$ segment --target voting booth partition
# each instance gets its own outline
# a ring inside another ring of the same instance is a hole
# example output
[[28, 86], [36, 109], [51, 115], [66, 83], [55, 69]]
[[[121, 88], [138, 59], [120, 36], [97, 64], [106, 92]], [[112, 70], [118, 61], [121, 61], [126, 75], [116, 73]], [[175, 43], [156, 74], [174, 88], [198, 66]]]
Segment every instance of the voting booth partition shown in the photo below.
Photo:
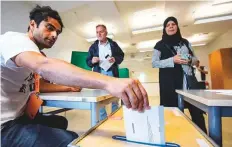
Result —
[[119, 68], [119, 78], [129, 78], [130, 77], [129, 73], [129, 69], [127, 68]]
[[[86, 63], [86, 59], [88, 55], [88, 52], [74, 51], [72, 51], [71, 60], [71, 64], [72, 64], [84, 69], [92, 71], [90, 70], [92, 70]], [[127, 68], [119, 68], [119, 77], [122, 78], [129, 78], [129, 69]]]
[[84, 69], [92, 71], [91, 70], [91, 68], [86, 64], [86, 60], [88, 53], [88, 52], [73, 51], [72, 50], [71, 60], [71, 64], [72, 64]]

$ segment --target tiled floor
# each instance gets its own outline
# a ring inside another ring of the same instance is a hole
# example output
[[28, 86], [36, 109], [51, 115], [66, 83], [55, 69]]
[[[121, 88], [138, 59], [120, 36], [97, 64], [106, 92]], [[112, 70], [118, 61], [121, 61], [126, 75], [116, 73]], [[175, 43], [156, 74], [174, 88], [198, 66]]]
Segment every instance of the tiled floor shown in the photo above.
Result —
[[[59, 114], [63, 116], [64, 116], [69, 120], [69, 124], [68, 129], [76, 132], [79, 134], [80, 134], [86, 131], [90, 128], [90, 111], [84, 110], [71, 110], [64, 113]], [[232, 122], [232, 118], [223, 118], [222, 121], [223, 126], [222, 130], [223, 134], [223, 147], [232, 147], [232, 126], [231, 128]], [[159, 97], [149, 97], [151, 106], [158, 105], [159, 105]], [[106, 106], [106, 108], [108, 115], [111, 110], [110, 107], [110, 105]], [[46, 111], [50, 111], [51, 109], [54, 110], [54, 108], [47, 108], [49, 107], [43, 109]], [[189, 117], [189, 113], [187, 109], [185, 112]], [[205, 116], [206, 120], [206, 122], [208, 122], [207, 116]], [[207, 123], [205, 124], [207, 125]]]

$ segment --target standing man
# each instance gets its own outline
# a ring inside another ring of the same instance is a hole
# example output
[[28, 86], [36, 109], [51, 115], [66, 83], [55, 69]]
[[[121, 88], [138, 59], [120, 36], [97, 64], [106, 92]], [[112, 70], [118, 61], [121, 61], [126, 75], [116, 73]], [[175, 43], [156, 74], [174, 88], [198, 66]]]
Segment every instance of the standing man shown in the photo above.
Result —
[[194, 67], [195, 75], [197, 79], [199, 88], [202, 89], [206, 89], [206, 81], [207, 83], [206, 78], [206, 74], [208, 74], [208, 70], [207, 72], [204, 68], [206, 68], [204, 66], [200, 66], [200, 62], [199, 59], [196, 63], [196, 66]]
[[46, 80], [62, 85], [71, 86], [79, 86], [85, 88], [89, 88], [102, 89], [107, 91], [114, 96], [122, 99], [127, 108], [131, 108], [140, 111], [145, 109], [149, 109], [149, 104], [147, 94], [145, 90], [139, 81], [134, 79], [119, 79], [102, 75], [98, 73], [90, 72], [82, 69], [62, 60], [45, 57], [39, 52], [45, 48], [50, 48], [53, 46], [62, 30], [63, 24], [58, 12], [52, 9], [48, 6], [36, 6], [30, 13], [30, 19], [28, 33], [8, 32], [0, 36], [0, 47], [1, 69], [1, 146], [4, 147], [15, 146], [32, 147], [65, 147], [74, 139], [78, 137], [76, 133], [68, 131], [63, 128], [57, 128], [57, 120], [53, 120], [53, 124], [47, 124], [45, 119], [29, 119], [24, 113], [30, 93], [31, 95], [33, 80], [33, 73], [36, 73]]
[[[108, 76], [115, 77], [119, 77], [119, 73], [118, 66], [122, 62], [124, 58], [124, 54], [123, 52], [116, 42], [111, 39], [106, 37], [108, 32], [107, 33], [107, 29], [105, 25], [100, 24], [96, 26], [96, 30], [97, 40], [90, 46], [88, 54], [86, 61], [88, 66], [94, 69], [92, 70], [94, 71]], [[100, 114], [100, 120], [106, 119], [107, 115], [105, 108], [106, 107], [102, 108], [101, 108], [99, 112]], [[110, 68], [108, 69], [104, 69], [102, 65], [102, 63], [106, 61], [107, 59], [108, 61], [108, 62], [112, 64]], [[112, 105], [112, 112], [113, 112], [118, 109], [118, 102], [113, 102]]]

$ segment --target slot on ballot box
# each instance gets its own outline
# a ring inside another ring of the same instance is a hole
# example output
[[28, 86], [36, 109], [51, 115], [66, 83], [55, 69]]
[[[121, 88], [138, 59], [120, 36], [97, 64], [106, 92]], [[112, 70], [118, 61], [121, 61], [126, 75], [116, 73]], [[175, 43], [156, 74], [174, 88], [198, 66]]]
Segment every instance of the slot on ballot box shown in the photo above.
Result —
[[144, 110], [144, 112], [140, 112], [129, 109], [124, 106], [123, 107], [124, 122], [126, 135], [127, 140], [141, 142], [155, 144], [165, 144], [165, 137], [164, 118], [164, 107], [162, 106], [153, 106], [148, 110]]

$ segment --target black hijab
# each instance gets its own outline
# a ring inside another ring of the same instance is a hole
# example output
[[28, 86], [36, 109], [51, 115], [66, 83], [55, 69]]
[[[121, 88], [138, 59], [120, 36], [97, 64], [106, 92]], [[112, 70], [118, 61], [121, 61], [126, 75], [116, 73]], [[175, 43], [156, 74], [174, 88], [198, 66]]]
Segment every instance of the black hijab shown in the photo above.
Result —
[[[163, 30], [162, 41], [166, 44], [170, 46], [177, 46], [178, 44], [182, 39], [182, 38], [178, 24], [178, 22], [176, 18], [174, 17], [169, 17], [164, 21], [163, 26]], [[165, 29], [167, 24], [169, 21], [173, 21], [177, 26], [177, 30], [176, 34], [170, 36], [166, 33]]]

